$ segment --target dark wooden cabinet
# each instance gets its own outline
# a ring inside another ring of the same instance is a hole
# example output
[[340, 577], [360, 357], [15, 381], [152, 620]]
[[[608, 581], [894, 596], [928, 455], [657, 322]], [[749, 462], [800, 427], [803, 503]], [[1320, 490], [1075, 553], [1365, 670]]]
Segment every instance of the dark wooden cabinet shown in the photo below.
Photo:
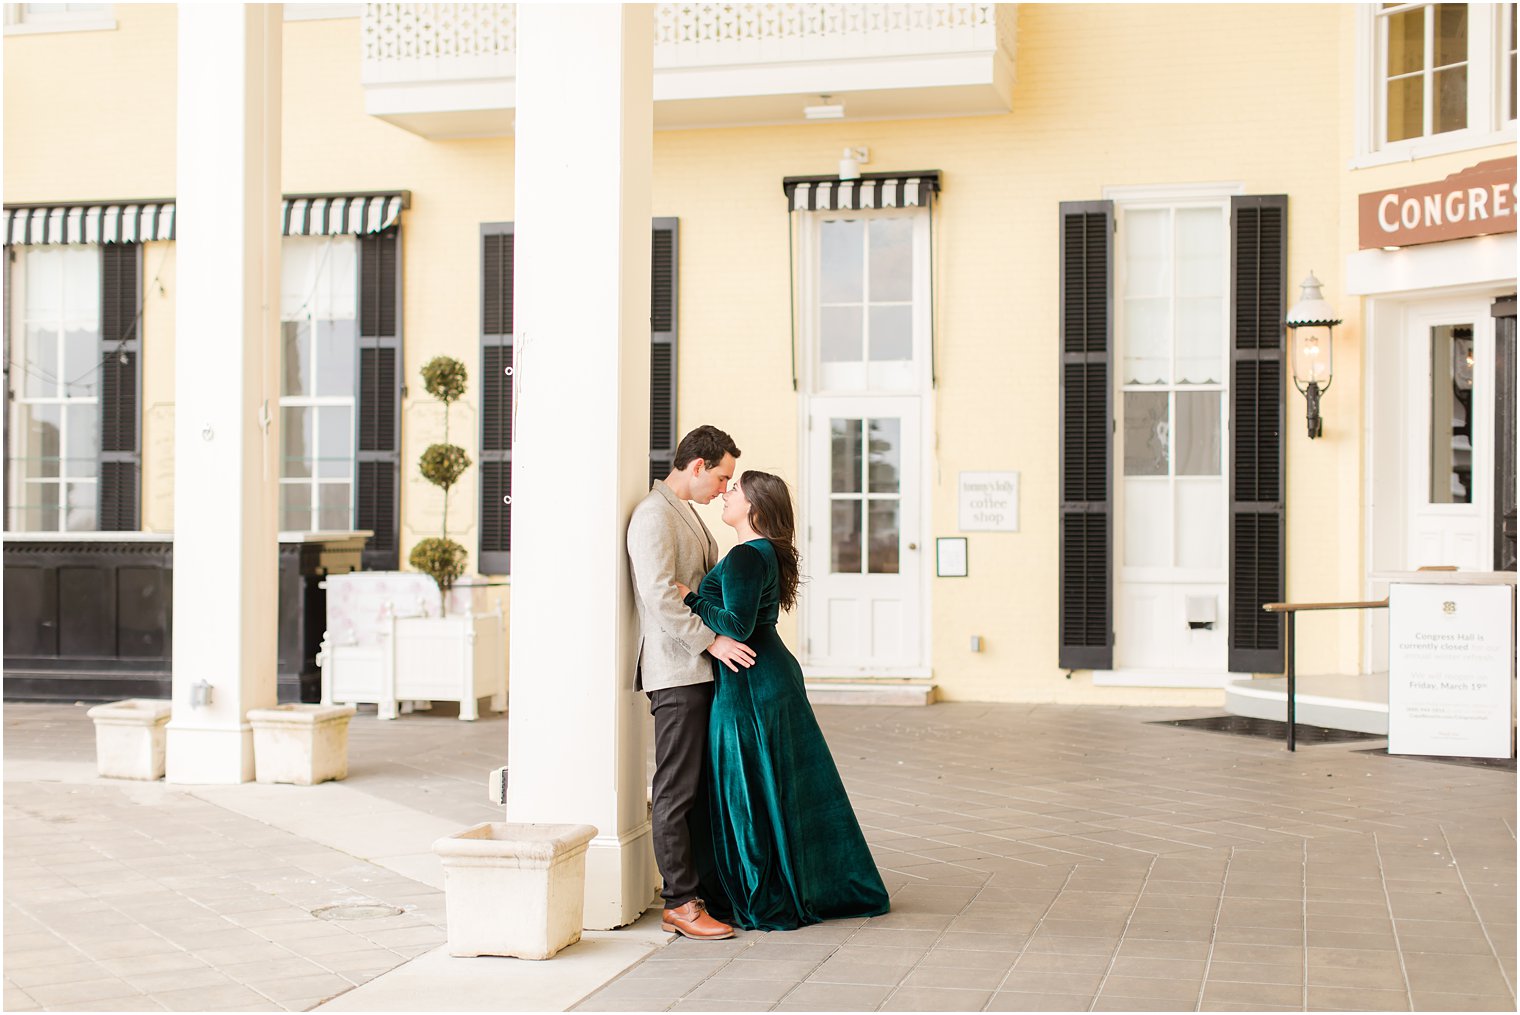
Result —
[[[170, 698], [172, 677], [173, 539], [132, 534], [109, 538], [7, 538], [4, 554], [4, 699], [9, 700], [60, 701], [106, 701], [133, 697]], [[336, 534], [281, 541], [279, 553], [278, 701], [318, 701], [321, 679], [315, 660], [325, 625], [325, 594], [320, 585], [325, 576], [360, 569], [364, 535]]]
[[360, 570], [365, 541], [363, 537], [338, 534], [328, 537], [312, 536], [300, 541], [281, 541], [278, 582], [279, 590], [278, 694], [280, 702], [318, 702], [320, 698], [320, 671], [315, 662], [325, 628], [327, 595], [320, 585], [326, 576]]
[[112, 700], [133, 697], [169, 698], [171, 663], [172, 581], [173, 544], [167, 539], [74, 540], [7, 539], [4, 554], [4, 697], [8, 700]]

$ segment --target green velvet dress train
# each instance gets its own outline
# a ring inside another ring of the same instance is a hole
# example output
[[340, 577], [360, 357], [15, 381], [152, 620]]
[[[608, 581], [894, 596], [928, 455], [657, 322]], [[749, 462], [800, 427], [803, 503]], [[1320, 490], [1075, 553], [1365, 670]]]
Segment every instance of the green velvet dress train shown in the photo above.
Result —
[[776, 632], [779, 595], [777, 557], [769, 540], [758, 539], [735, 547], [684, 601], [714, 631], [745, 642], [757, 653], [753, 667], [736, 673], [715, 661], [716, 689], [711, 714], [709, 748], [711, 855], [703, 859], [705, 900], [713, 914], [746, 929], [786, 930], [832, 918], [873, 916], [888, 912], [888, 896], [804, 689], [801, 667]]

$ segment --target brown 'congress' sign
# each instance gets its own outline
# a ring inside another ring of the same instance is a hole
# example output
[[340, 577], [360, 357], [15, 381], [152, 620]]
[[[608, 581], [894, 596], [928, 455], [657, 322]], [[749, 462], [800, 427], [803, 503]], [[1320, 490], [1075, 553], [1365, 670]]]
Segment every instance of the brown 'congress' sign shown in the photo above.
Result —
[[1517, 230], [1516, 171], [1518, 161], [1514, 157], [1484, 162], [1436, 182], [1359, 195], [1359, 237], [1361, 249], [1420, 244]]

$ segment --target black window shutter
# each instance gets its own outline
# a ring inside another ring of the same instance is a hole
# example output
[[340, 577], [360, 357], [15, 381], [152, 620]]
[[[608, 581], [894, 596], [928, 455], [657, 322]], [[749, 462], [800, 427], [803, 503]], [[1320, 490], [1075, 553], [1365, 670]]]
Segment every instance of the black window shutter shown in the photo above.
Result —
[[365, 570], [396, 570], [399, 566], [399, 422], [402, 380], [401, 345], [401, 264], [398, 231], [394, 228], [361, 238], [359, 249], [359, 324], [357, 418], [357, 528], [374, 532], [361, 555]]
[[140, 527], [140, 485], [141, 463], [139, 427], [142, 289], [141, 280], [141, 244], [101, 244], [101, 312], [99, 396], [100, 444], [97, 527], [103, 531], [137, 531]]
[[[514, 230], [513, 223], [488, 223], [481, 226], [481, 365], [482, 387], [480, 457], [481, 481], [481, 533], [478, 557], [482, 574], [510, 574], [511, 512], [512, 378], [505, 373], [513, 361], [513, 292]], [[678, 435], [676, 424], [677, 218], [657, 218], [653, 223], [651, 275], [651, 371], [650, 482], [665, 476], [672, 467]]]
[[3, 336], [3, 356], [5, 384], [4, 426], [0, 428], [0, 441], [3, 445], [3, 487], [4, 509], [3, 516], [5, 527], [9, 528], [11, 524], [11, 477], [10, 472], [11, 454], [10, 437], [12, 414], [10, 367], [12, 360], [10, 323], [12, 314], [11, 299], [11, 286], [15, 255], [15, 250], [8, 246], [4, 247], [3, 306], [0, 310], [0, 332]]
[[1516, 448], [1517, 409], [1516, 360], [1516, 298], [1512, 293], [1492, 303], [1491, 313], [1495, 321], [1495, 392], [1494, 545], [1494, 570], [1515, 571], [1517, 560], [1517, 471]]
[[1060, 463], [1061, 490], [1059, 664], [1064, 668], [1111, 669], [1113, 652], [1111, 455], [1112, 451], [1111, 371], [1112, 355], [1112, 241], [1114, 233], [1112, 201], [1063, 202], [1060, 207], [1061, 233], [1060, 323], [1061, 327]]
[[514, 228], [512, 223], [488, 223], [481, 226], [481, 426], [479, 459], [481, 499], [480, 540], [477, 557], [481, 574], [510, 574], [511, 522], [510, 514], [512, 422], [512, 378], [506, 372], [513, 362], [513, 296]]
[[651, 332], [650, 482], [662, 479], [671, 471], [679, 435], [676, 425], [677, 278], [678, 258], [677, 242], [678, 222], [677, 218], [656, 218], [653, 225], [651, 275]]
[[1284, 668], [1282, 616], [1263, 612], [1263, 604], [1285, 599], [1284, 431], [1287, 196], [1283, 195], [1232, 197], [1232, 356], [1230, 430], [1232, 436], [1230, 518], [1228, 668], [1235, 673], [1281, 673]]

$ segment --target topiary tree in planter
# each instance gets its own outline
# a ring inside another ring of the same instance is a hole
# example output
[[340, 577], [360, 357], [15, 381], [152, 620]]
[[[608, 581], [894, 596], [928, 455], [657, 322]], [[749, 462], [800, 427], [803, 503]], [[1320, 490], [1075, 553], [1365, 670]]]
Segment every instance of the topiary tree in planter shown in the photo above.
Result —
[[419, 468], [423, 477], [443, 490], [444, 501], [441, 537], [421, 539], [410, 552], [409, 563], [416, 569], [433, 577], [445, 597], [456, 580], [463, 575], [467, 554], [467, 549], [447, 536], [447, 515], [449, 490], [472, 463], [464, 448], [448, 442], [450, 405], [464, 395], [467, 384], [467, 372], [463, 363], [448, 356], [438, 356], [427, 362], [421, 369], [425, 390], [444, 403], [444, 442], [430, 445], [420, 457]]

